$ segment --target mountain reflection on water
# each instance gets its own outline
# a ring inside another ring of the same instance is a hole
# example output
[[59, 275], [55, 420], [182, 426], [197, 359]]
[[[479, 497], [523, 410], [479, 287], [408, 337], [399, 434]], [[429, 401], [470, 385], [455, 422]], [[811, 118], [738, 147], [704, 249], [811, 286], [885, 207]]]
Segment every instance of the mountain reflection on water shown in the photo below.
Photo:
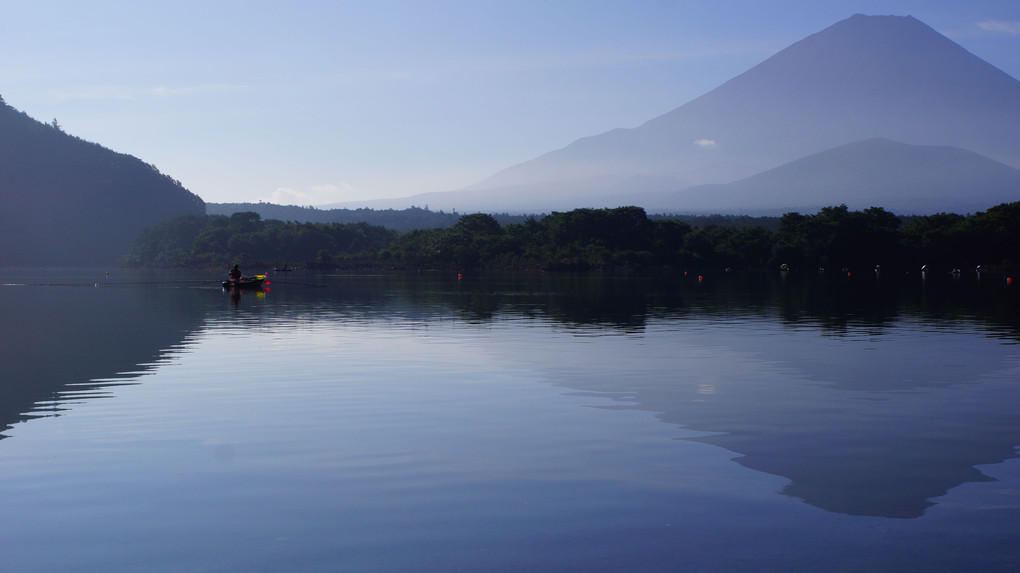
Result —
[[[591, 324], [657, 337], [659, 328], [695, 327], [700, 330], [692, 347], [641, 365], [625, 360], [626, 370], [615, 369], [612, 360], [602, 364], [598, 374], [580, 364], [555, 368], [564, 387], [613, 395], [631, 407], [656, 412], [664, 422], [713, 434], [695, 439], [734, 451], [741, 465], [792, 480], [783, 492], [826, 510], [848, 514], [904, 518], [920, 517], [934, 498], [963, 483], [990, 480], [975, 467], [1017, 457], [1020, 428], [1015, 412], [1020, 356], [1013, 345], [1020, 341], [1018, 294], [1000, 281], [926, 281], [824, 276], [782, 275], [775, 277], [751, 277], [661, 288], [661, 283], [646, 290], [644, 300], [633, 296], [633, 283], [618, 278], [591, 285], [578, 297], [576, 285], [543, 307], [550, 316], [579, 329]], [[784, 326], [776, 332], [760, 327], [774, 319]], [[665, 320], [647, 327], [652, 316]], [[774, 385], [776, 375], [787, 381]]]
[[[439, 274], [307, 275], [273, 279], [273, 291], [260, 298], [249, 292], [232, 301], [203, 277], [175, 284], [137, 275], [113, 281], [20, 284], [0, 287], [7, 373], [0, 391], [0, 421], [4, 426], [71, 407], [76, 401], [104, 396], [103, 386], [138, 380], [196, 331], [267, 323], [305, 325], [319, 321], [384, 321], [421, 323], [458, 320], [469, 326], [509, 322], [545, 324], [591, 338], [583, 353], [525, 346], [498, 350], [545, 373], [553, 385], [611, 396], [624, 408], [652, 411], [664, 422], [706, 434], [692, 439], [731, 450], [742, 466], [790, 479], [783, 492], [825, 510], [855, 515], [909, 518], [921, 516], [934, 499], [963, 483], [990, 480], [975, 467], [1017, 457], [1020, 427], [1015, 411], [1020, 360], [1018, 294], [999, 280], [933, 280], [804, 275], [689, 277], [642, 277], [587, 275], [486, 275], [459, 280]], [[640, 338], [648, 343], [629, 347], [637, 356], [621, 356], [613, 335]]]
[[147, 276], [145, 289], [130, 281], [111, 279], [102, 271], [89, 269], [47, 270], [6, 269], [0, 292], [0, 338], [3, 342], [4, 372], [0, 389], [0, 429], [9, 429], [15, 423], [36, 417], [58, 415], [80, 400], [109, 396], [110, 386], [138, 383], [137, 377], [154, 368], [167, 351], [180, 344], [189, 333], [198, 329], [203, 319], [201, 300], [194, 291], [177, 288], [160, 288], [170, 283]]

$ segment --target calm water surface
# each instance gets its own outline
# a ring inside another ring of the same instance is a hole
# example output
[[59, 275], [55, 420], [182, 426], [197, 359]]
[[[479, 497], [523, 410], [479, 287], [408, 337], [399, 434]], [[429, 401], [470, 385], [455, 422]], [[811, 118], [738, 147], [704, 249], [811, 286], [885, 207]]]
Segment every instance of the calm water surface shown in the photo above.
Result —
[[219, 273], [166, 274], [128, 271], [3, 269], [0, 290], [4, 373], [0, 379], [0, 509], [0, 564], [9, 571], [1009, 571], [1020, 570], [1020, 294], [1000, 277], [931, 277], [743, 276], [647, 278], [601, 276], [337, 274], [294, 273], [274, 277], [267, 293], [221, 291]]

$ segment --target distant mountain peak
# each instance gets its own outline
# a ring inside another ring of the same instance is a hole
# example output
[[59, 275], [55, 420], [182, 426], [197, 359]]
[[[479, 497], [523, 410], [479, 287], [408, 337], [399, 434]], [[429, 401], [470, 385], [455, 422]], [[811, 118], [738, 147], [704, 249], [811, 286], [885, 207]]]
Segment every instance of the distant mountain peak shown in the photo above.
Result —
[[[873, 138], [843, 145], [805, 157], [736, 182], [695, 187], [646, 199], [650, 205], [684, 205], [687, 212], [721, 211], [732, 214], [778, 214], [793, 210], [813, 212], [821, 207], [842, 204], [858, 210], [878, 205], [899, 214], [930, 214], [938, 212], [972, 213], [998, 204], [1020, 200], [1020, 171], [968, 150], [952, 147], [929, 145], [911, 145], [884, 138]], [[975, 182], [979, 182], [980, 190], [975, 193]]]
[[[851, 142], [882, 138], [913, 145], [944, 146], [968, 150], [1014, 168], [1020, 168], [1020, 81], [976, 56], [913, 16], [855, 14], [795, 43], [702, 96], [632, 129], [617, 129], [589, 137], [504, 170], [479, 183], [446, 196], [459, 208], [527, 210], [612, 205], [611, 200], [633, 205], [626, 196], [673, 191], [697, 185], [730, 183]], [[851, 197], [834, 196], [819, 188], [818, 200], [835, 204], [853, 202]], [[442, 193], [429, 195], [430, 204], [446, 208]]]
[[927, 25], [910, 15], [873, 15], [861, 13], [856, 13], [849, 17], [832, 25], [832, 27], [837, 26], [858, 25], [879, 22], [908, 23], [925, 27], [931, 29]]

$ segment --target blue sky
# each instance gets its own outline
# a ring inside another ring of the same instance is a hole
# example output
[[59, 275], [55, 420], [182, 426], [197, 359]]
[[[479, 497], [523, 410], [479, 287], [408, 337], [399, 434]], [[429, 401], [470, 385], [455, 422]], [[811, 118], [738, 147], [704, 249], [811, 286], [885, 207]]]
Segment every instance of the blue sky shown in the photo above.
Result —
[[67, 132], [152, 163], [209, 202], [258, 201], [311, 205], [403, 196], [468, 186], [506, 167], [611, 128], [637, 126], [708, 91], [792, 43], [856, 13], [913, 15], [1004, 71], [1020, 79], [1020, 1], [1004, 1], [747, 1], [596, 0], [572, 1], [216, 1], [0, 1], [0, 93], [9, 105], [45, 122], [57, 118]]

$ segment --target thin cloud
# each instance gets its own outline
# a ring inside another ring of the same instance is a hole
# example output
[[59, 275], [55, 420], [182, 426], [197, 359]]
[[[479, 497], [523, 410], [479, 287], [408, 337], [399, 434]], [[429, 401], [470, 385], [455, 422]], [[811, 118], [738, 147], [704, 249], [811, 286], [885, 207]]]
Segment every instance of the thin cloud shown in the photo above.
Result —
[[694, 141], [694, 145], [704, 149], [713, 149], [718, 147], [718, 143], [714, 140], [710, 139], [699, 139]]
[[1020, 36], [1020, 21], [1011, 21], [987, 20], [977, 23], [978, 27], [986, 31], [997, 33], [1004, 33], [1006, 34]]
[[259, 198], [258, 201], [284, 205], [292, 205], [309, 206], [336, 203], [350, 199], [355, 187], [347, 183], [341, 182], [337, 184], [312, 185], [309, 190], [300, 190], [292, 188], [282, 187], [277, 188], [268, 198]]

